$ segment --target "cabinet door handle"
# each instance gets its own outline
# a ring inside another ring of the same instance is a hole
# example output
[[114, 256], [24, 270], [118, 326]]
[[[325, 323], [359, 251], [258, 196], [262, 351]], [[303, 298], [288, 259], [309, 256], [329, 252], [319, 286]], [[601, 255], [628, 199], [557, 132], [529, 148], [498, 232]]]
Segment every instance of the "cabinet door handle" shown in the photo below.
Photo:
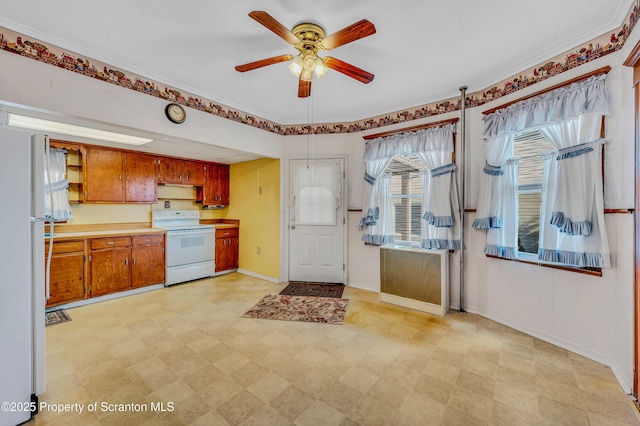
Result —
[[129, 179], [129, 175], [126, 176], [126, 180], [128, 183]]
[[133, 258], [133, 265], [136, 265], [136, 258]]
[[108, 245], [114, 245], [115, 243], [115, 241], [109, 241], [105, 243]]
[[129, 263], [128, 258], [125, 258], [125, 266], [128, 266]]
[[189, 176], [187, 173], [185, 179], [186, 177], [186, 181], [189, 181]]
[[119, 181], [122, 181], [122, 175], [119, 175]]
[[182, 175], [180, 172], [179, 177], [179, 179], [182, 179]]

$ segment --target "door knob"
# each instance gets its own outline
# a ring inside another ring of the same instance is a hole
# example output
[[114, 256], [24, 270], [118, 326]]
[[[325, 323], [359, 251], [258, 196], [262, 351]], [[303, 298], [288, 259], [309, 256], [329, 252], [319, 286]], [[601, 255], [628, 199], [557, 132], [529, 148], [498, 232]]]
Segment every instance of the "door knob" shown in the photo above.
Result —
[[290, 226], [291, 229], [295, 229], [296, 227], [294, 224]]

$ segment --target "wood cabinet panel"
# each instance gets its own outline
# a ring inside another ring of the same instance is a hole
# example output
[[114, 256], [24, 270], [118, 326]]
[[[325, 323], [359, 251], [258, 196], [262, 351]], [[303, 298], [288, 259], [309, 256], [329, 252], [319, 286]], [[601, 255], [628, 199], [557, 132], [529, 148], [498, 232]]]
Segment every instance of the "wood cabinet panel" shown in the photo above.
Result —
[[184, 183], [189, 185], [196, 186], [203, 186], [205, 183], [205, 163], [200, 162], [188, 161], [184, 161]]
[[237, 228], [229, 228], [227, 229], [216, 229], [216, 234], [215, 271], [219, 272], [238, 268], [239, 264], [239, 232]]
[[205, 167], [206, 163], [165, 157], [156, 157], [158, 164], [158, 173], [157, 177], [158, 183], [165, 184], [180, 184], [196, 186], [202, 186], [205, 182]]
[[[56, 254], [51, 257], [50, 274], [50, 297], [45, 306], [49, 307], [84, 299], [86, 294], [84, 266], [85, 268], [85, 261], [84, 252], [74, 253]], [[45, 263], [48, 257], [45, 255]]]
[[130, 247], [117, 247], [112, 249], [96, 250], [91, 252], [91, 263], [90, 267], [91, 271], [91, 296], [94, 297], [106, 294], [127, 290], [130, 288], [130, 270], [129, 263]]
[[183, 184], [184, 160], [166, 157], [156, 157], [158, 161], [158, 169], [157, 182], [163, 184]]
[[[62, 242], [58, 241], [54, 241], [52, 252], [54, 254], [68, 253], [75, 252], [83, 252], [84, 248], [84, 242], [82, 239], [77, 241], [64, 241]], [[49, 241], [45, 241], [45, 254], [48, 255], [49, 251]]]
[[147, 235], [137, 236], [132, 236], [131, 241], [133, 246], [140, 245], [156, 244], [160, 244], [164, 243], [164, 234], [151, 234]]
[[203, 188], [202, 201], [204, 206], [225, 206], [229, 205], [229, 166], [222, 164], [208, 164], [205, 179], [205, 184]]
[[132, 264], [131, 267], [131, 287], [136, 288], [149, 285], [164, 283], [165, 279], [165, 257], [163, 244], [155, 244], [151, 245], [135, 246], [131, 249]]
[[126, 177], [125, 182], [125, 202], [144, 202], [153, 203], [157, 202], [156, 160], [154, 156], [127, 152], [125, 155], [124, 172]]
[[118, 247], [129, 247], [131, 242], [130, 237], [114, 237], [112, 238], [106, 238], [92, 239], [90, 245], [92, 250], [102, 249], [106, 249]]
[[88, 147], [85, 158], [86, 166], [85, 174], [86, 178], [85, 200], [96, 202], [122, 202], [124, 198], [124, 190], [122, 178], [124, 161], [123, 153], [119, 151], [92, 147]]

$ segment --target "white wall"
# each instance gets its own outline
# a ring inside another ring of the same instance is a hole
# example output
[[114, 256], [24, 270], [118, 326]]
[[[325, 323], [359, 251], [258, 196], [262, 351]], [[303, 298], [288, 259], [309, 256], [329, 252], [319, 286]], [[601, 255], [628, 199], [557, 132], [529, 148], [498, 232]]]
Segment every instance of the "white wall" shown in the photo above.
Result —
[[[633, 216], [629, 214], [609, 214], [605, 216], [613, 268], [604, 270], [602, 278], [523, 263], [488, 258], [484, 255], [485, 233], [470, 228], [476, 214], [468, 213], [465, 217], [465, 310], [477, 313], [610, 366], [626, 392], [631, 392], [633, 373], [633, 251], [634, 237]], [[634, 189], [633, 94], [630, 84], [631, 73], [622, 67], [623, 53], [618, 52], [574, 69], [484, 106], [467, 110], [466, 171], [467, 209], [476, 208], [479, 188], [477, 184], [484, 165], [484, 143], [481, 138], [482, 128], [482, 111], [551, 86], [607, 65], [613, 67], [606, 81], [611, 93], [612, 113], [606, 120], [607, 145], [605, 155], [606, 208], [617, 209], [634, 208]], [[309, 137], [288, 137], [285, 142], [285, 155], [306, 155], [309, 146], [309, 155], [349, 154], [350, 209], [361, 209], [364, 190], [362, 154], [366, 143], [361, 136], [375, 131], [352, 135], [316, 135]], [[349, 285], [375, 291], [380, 289], [378, 248], [364, 245], [360, 240], [361, 232], [355, 228], [360, 218], [360, 211], [351, 211], [349, 215]], [[452, 308], [459, 309], [459, 253], [450, 255], [450, 299]], [[414, 122], [410, 125], [460, 116], [455, 113]]]
[[[282, 155], [283, 137], [198, 110], [187, 108], [188, 119], [181, 125], [172, 124], [165, 118], [164, 109], [168, 101], [124, 88], [4, 51], [0, 51], [0, 61], [3, 75], [0, 79], [0, 105], [5, 110], [28, 111], [28, 115], [34, 115], [81, 125], [88, 123], [93, 127], [99, 127], [105, 130], [123, 131], [153, 138], [160, 138], [162, 142], [152, 142], [149, 146], [159, 146], [162, 151], [173, 150], [173, 156], [202, 150], [202, 146], [190, 149], [199, 144], [207, 145], [213, 153], [220, 147], [243, 151], [267, 157], [278, 158]], [[144, 146], [139, 150], [144, 151], [149, 148]]]

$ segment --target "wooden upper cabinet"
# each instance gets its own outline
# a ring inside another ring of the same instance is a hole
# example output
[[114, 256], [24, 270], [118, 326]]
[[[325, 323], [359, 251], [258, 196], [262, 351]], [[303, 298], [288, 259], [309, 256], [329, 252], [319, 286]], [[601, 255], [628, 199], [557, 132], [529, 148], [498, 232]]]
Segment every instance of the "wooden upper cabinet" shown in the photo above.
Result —
[[155, 157], [151, 155], [93, 147], [88, 147], [86, 157], [86, 184], [85, 201], [90, 202], [109, 202], [116, 203], [129, 202], [152, 203], [157, 202], [156, 170]]
[[229, 205], [229, 166], [224, 164], [207, 164], [207, 170], [205, 184], [203, 188], [202, 199], [203, 205], [208, 206], [225, 206]]
[[165, 157], [157, 157], [158, 167], [158, 173], [157, 182], [163, 184], [183, 184], [184, 164], [184, 160]]
[[184, 168], [185, 184], [196, 186], [203, 186], [205, 183], [205, 168], [206, 164], [201, 162], [189, 161], [184, 161]]
[[166, 157], [157, 157], [158, 163], [158, 183], [163, 184], [180, 184], [185, 185], [200, 186], [204, 185], [205, 179], [205, 163]]
[[140, 202], [153, 203], [157, 202], [156, 161], [155, 157], [150, 155], [127, 152], [125, 155], [125, 161], [124, 165], [125, 169], [125, 202]]
[[123, 176], [124, 156], [123, 152], [115, 150], [106, 149], [95, 147], [88, 147], [86, 152], [85, 161], [85, 175], [86, 179], [85, 184], [85, 201], [92, 202], [122, 202], [124, 198]]

